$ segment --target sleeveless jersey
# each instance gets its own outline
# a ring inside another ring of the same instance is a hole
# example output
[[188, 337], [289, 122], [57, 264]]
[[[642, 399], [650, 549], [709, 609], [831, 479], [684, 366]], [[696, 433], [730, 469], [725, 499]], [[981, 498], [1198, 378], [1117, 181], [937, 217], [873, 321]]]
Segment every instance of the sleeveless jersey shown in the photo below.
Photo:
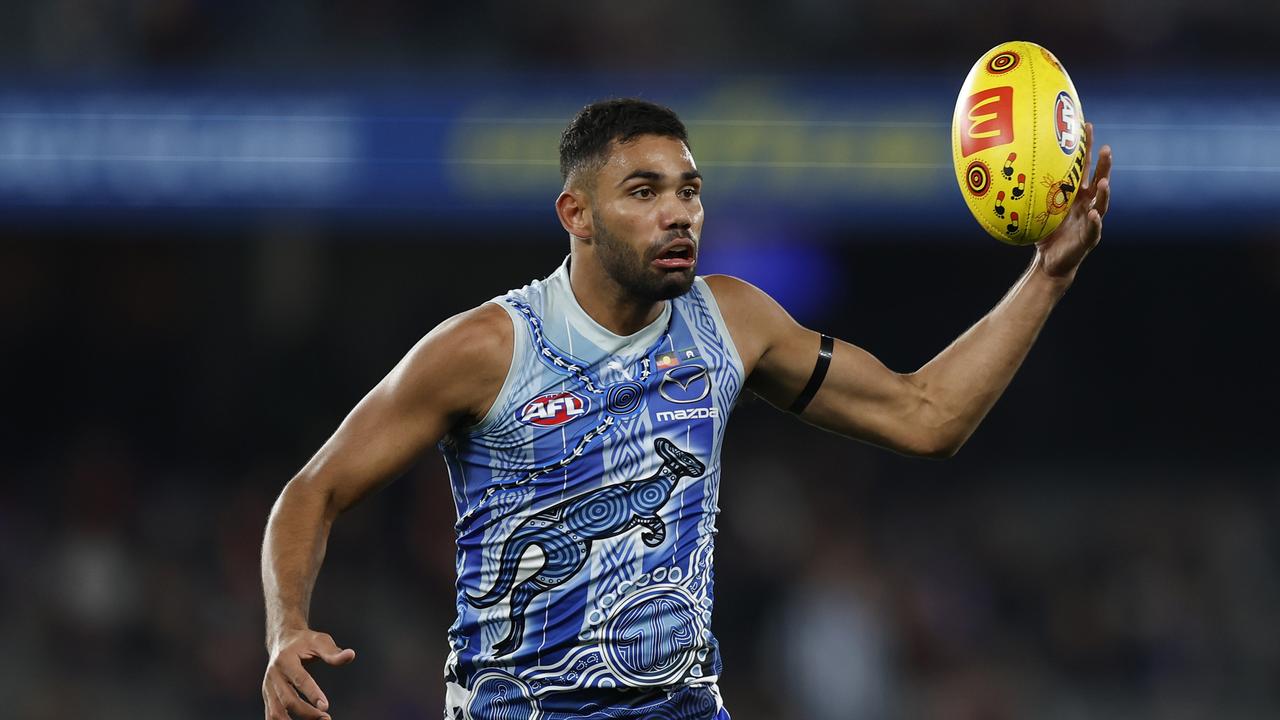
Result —
[[723, 430], [743, 384], [743, 367], [708, 285], [698, 277], [688, 293], [668, 302], [657, 320], [632, 336], [619, 337], [592, 320], [572, 295], [567, 261], [551, 276], [492, 300], [510, 314], [515, 330], [512, 365], [492, 409], [477, 425], [449, 436], [440, 445], [448, 466], [457, 514], [457, 618], [449, 633], [451, 650], [446, 669], [446, 718], [525, 720], [651, 718], [711, 720], [722, 708], [716, 684], [722, 665], [711, 628], [713, 550]]

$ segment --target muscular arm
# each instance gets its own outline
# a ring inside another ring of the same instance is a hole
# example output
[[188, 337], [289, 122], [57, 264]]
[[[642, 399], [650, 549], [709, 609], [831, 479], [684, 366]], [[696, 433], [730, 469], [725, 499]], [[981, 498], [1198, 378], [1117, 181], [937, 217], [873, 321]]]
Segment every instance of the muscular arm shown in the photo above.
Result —
[[[1039, 243], [1031, 266], [990, 312], [923, 367], [912, 373], [894, 373], [861, 348], [837, 340], [825, 381], [802, 415], [806, 421], [847, 436], [862, 439], [906, 454], [939, 457], [952, 456], [970, 436], [1010, 382], [1057, 301], [1069, 287], [1083, 258], [1097, 245], [1109, 200], [1110, 148], [1103, 147], [1094, 181], [1081, 188], [1067, 219], [1054, 234]], [[723, 276], [707, 277], [746, 367], [748, 387], [775, 405], [786, 409], [801, 392], [814, 368], [820, 343], [818, 334], [799, 325], [766, 294], [740, 280]]]
[[446, 321], [426, 335], [385, 378], [360, 401], [320, 450], [284, 488], [270, 515], [264, 540], [262, 563], [268, 650], [272, 657], [263, 688], [267, 717], [327, 717], [328, 703], [301, 663], [316, 657], [335, 665], [351, 661], [355, 653], [338, 649], [330, 636], [310, 631], [308, 621], [309, 598], [324, 555], [330, 527], [339, 514], [404, 471], [451, 429], [479, 421], [495, 400], [510, 364], [513, 336], [511, 321], [503, 309], [487, 304]]
[[[802, 414], [805, 421], [846, 436], [861, 439], [909, 455], [944, 457], [952, 455], [969, 437], [1009, 383], [1064, 288], [1031, 267], [994, 309], [916, 373], [893, 373], [866, 350], [837, 339], [826, 380]], [[748, 387], [779, 408], [787, 408], [800, 393], [813, 370], [819, 349], [819, 334], [798, 324], [765, 293], [737, 279], [722, 276], [708, 278], [722, 307], [734, 307], [725, 316], [745, 364], [750, 364]], [[740, 322], [730, 319], [744, 313]]]

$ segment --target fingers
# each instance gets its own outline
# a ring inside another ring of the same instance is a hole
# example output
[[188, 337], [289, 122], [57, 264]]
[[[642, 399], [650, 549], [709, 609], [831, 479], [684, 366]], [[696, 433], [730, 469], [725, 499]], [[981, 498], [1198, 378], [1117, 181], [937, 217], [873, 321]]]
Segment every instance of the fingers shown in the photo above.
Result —
[[1097, 182], [1097, 191], [1093, 203], [1093, 208], [1101, 216], [1105, 216], [1108, 210], [1110, 198], [1110, 187], [1109, 178], [1104, 177]]
[[1088, 224], [1086, 233], [1085, 244], [1087, 248], [1091, 249], [1097, 246], [1100, 242], [1102, 229], [1102, 216], [1097, 209], [1089, 211], [1088, 220]]
[[[1108, 210], [1110, 199], [1109, 178], [1113, 161], [1113, 154], [1110, 145], [1105, 145], [1100, 148], [1097, 165], [1094, 169], [1092, 180], [1090, 184], [1093, 196], [1091, 207], [1097, 211], [1100, 217], [1105, 216]], [[1088, 136], [1092, 141], [1093, 135], [1093, 125], [1089, 122], [1086, 126], [1088, 130]]]
[[1112, 167], [1113, 157], [1111, 146], [1104, 145], [1100, 150], [1097, 165], [1094, 171], [1092, 185], [1096, 187], [1098, 183], [1109, 178]]
[[266, 719], [271, 720], [288, 720], [293, 717], [302, 720], [330, 720], [330, 716], [324, 711], [305, 701], [298, 693], [291, 682], [287, 680], [278, 672], [270, 672], [264, 683], [264, 699], [266, 703]]
[[310, 674], [299, 667], [294, 673], [286, 675], [286, 679], [299, 695], [320, 710], [326, 710], [328, 706], [328, 701]]
[[1081, 192], [1088, 192], [1092, 186], [1088, 173], [1092, 157], [1094, 132], [1093, 131], [1093, 124], [1085, 122], [1085, 153], [1083, 163], [1083, 170], [1081, 182]]
[[289, 637], [288, 641], [274, 652], [263, 683], [263, 695], [267, 720], [287, 720], [291, 717], [306, 720], [328, 720], [329, 701], [313, 678], [303, 667], [304, 662], [318, 658], [331, 665], [345, 665], [355, 659], [355, 650], [339, 648], [331, 635], [304, 630]]

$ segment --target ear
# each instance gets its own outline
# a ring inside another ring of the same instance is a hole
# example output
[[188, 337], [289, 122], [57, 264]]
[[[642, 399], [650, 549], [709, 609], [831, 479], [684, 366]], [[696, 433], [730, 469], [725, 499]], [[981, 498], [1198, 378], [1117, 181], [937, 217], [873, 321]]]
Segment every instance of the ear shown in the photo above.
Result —
[[591, 239], [594, 231], [589, 196], [583, 191], [576, 188], [566, 187], [564, 191], [559, 195], [555, 203], [557, 215], [564, 229], [572, 236], [578, 239], [585, 240]]

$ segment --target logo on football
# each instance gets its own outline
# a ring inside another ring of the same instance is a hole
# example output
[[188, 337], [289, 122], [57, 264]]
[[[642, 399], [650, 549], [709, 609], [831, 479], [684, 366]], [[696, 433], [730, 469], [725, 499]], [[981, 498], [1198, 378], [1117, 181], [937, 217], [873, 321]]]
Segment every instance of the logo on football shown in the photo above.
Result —
[[1070, 78], [1054, 54], [1028, 41], [1011, 41], [991, 49], [975, 62], [958, 94], [952, 124], [953, 167], [964, 201], [981, 227], [998, 240], [1015, 245], [1033, 244], [1052, 233], [1065, 217], [1074, 198], [1089, 138], [1084, 136], [1083, 108]]
[[1055, 131], [1059, 147], [1065, 155], [1072, 156], [1078, 144], [1075, 125], [1075, 106], [1068, 92], [1063, 91], [1058, 94], [1055, 103], [1054, 113], [1055, 121]]
[[545, 427], [553, 427], [565, 424], [587, 413], [590, 407], [590, 400], [574, 392], [558, 392], [560, 393], [545, 394], [531, 400], [519, 411], [518, 420], [527, 424]]

